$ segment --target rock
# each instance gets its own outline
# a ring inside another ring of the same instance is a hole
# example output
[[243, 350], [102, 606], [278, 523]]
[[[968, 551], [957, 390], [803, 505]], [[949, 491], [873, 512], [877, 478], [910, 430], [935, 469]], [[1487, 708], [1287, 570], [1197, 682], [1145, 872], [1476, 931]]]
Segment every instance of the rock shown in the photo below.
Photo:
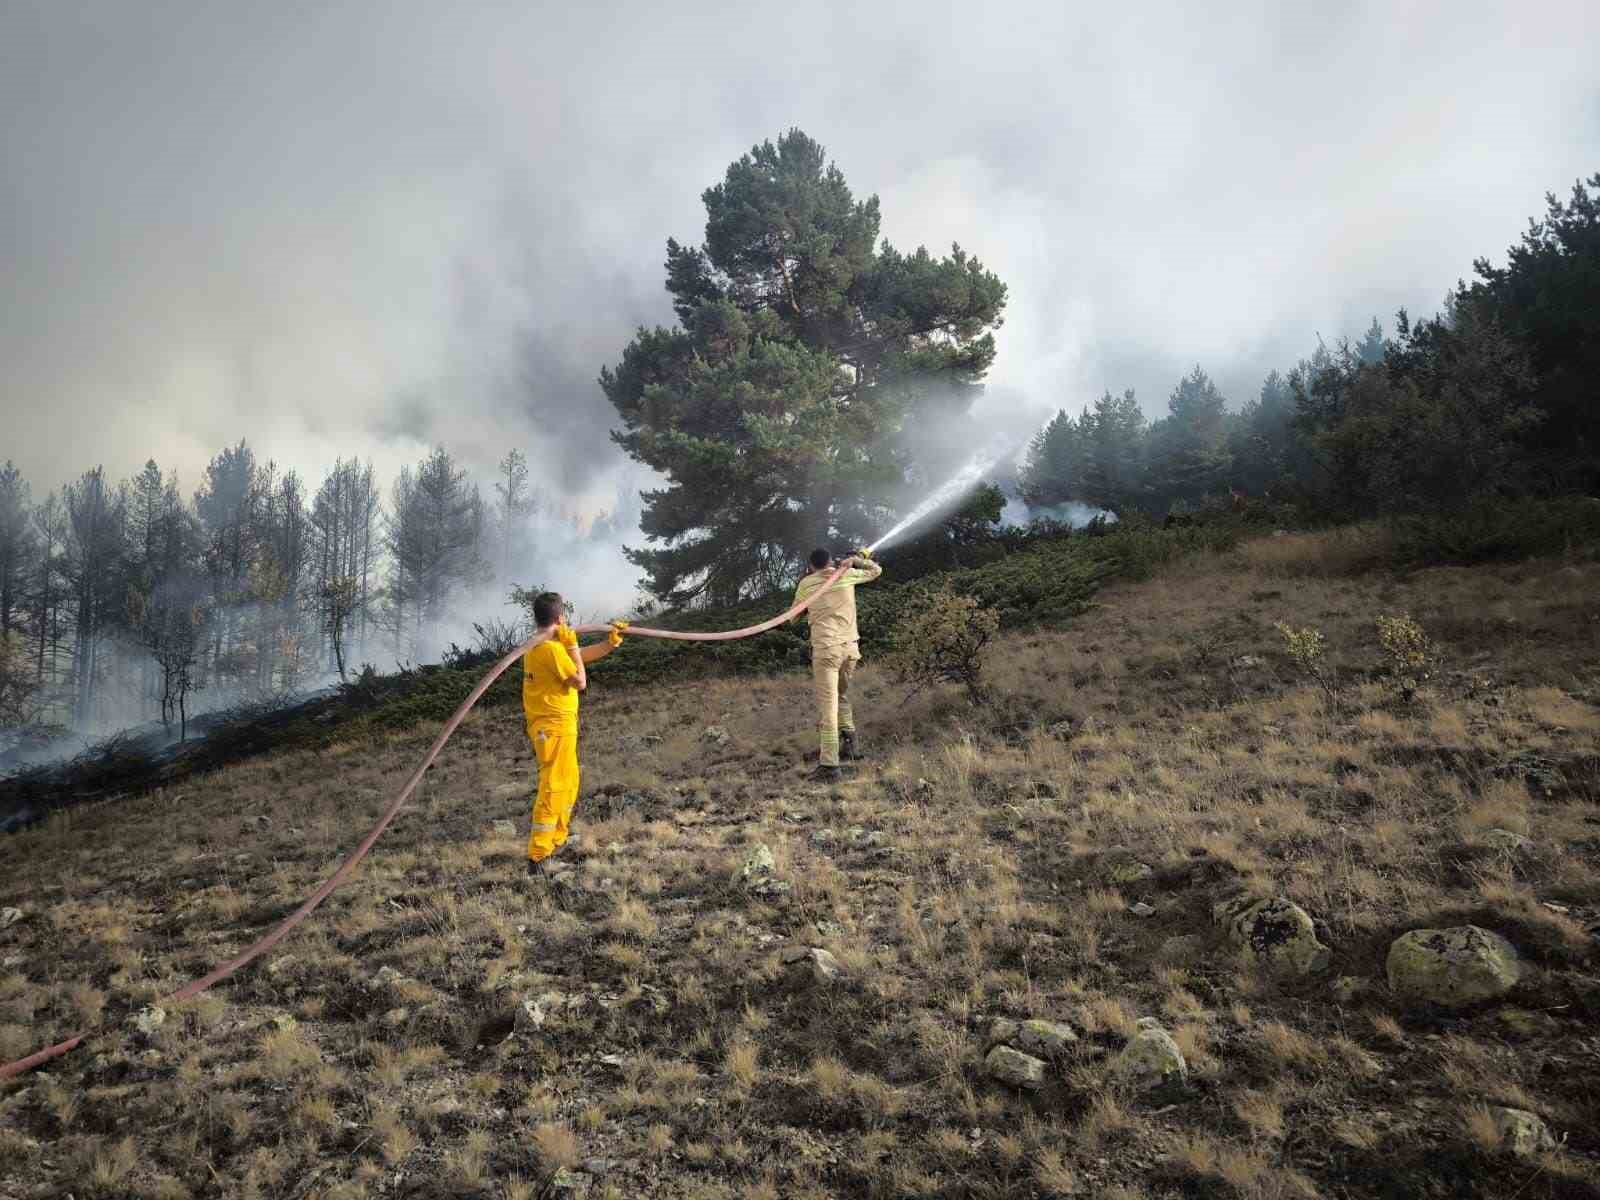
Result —
[[1331, 952], [1317, 937], [1313, 920], [1302, 908], [1285, 898], [1257, 899], [1246, 894], [1219, 901], [1213, 908], [1213, 920], [1225, 929], [1233, 942], [1240, 947], [1251, 961], [1281, 973], [1302, 976], [1325, 970], [1331, 961]]
[[936, 787], [932, 782], [924, 778], [918, 778], [915, 785], [915, 793], [919, 798], [924, 800], [931, 799], [936, 793]]
[[760, 878], [772, 875], [776, 869], [775, 858], [770, 848], [766, 844], [762, 843], [755, 846], [746, 858], [741, 870], [741, 878], [748, 882]]
[[1524, 850], [1532, 844], [1531, 839], [1512, 831], [1501, 828], [1493, 828], [1482, 834], [1479, 839], [1482, 844], [1508, 854], [1514, 854]]
[[1352, 976], [1341, 976], [1333, 981], [1331, 988], [1335, 1001], [1340, 1004], [1348, 1006], [1361, 994], [1367, 989], [1367, 980]]
[[986, 1068], [991, 1077], [1009, 1085], [1031, 1091], [1040, 1089], [1045, 1081], [1046, 1063], [1040, 1059], [1003, 1045], [998, 1045], [990, 1050], [985, 1060]]
[[1136, 917], [1145, 918], [1153, 916], [1156, 910], [1148, 904], [1143, 902], [1136, 902], [1128, 907], [1128, 912]]
[[702, 734], [702, 739], [720, 747], [728, 745], [731, 739], [727, 731], [719, 726], [713, 725], [707, 727]]
[[407, 977], [393, 967], [387, 965], [382, 967], [368, 979], [368, 986], [375, 989], [387, 988], [405, 980]]
[[775, 878], [776, 862], [771, 850], [766, 844], [758, 844], [747, 857], [741, 869], [740, 876], [746, 888], [754, 895], [769, 898], [785, 894], [792, 890], [792, 884]]
[[1547, 1015], [1517, 1008], [1507, 1008], [1496, 1015], [1496, 1020], [1510, 1032], [1521, 1037], [1532, 1037], [1553, 1032], [1556, 1022]]
[[19, 907], [6, 907], [0, 910], [0, 929], [8, 928], [20, 922], [26, 913]]
[[1235, 669], [1246, 670], [1260, 669], [1265, 663], [1260, 657], [1249, 655], [1242, 655], [1233, 660], [1232, 665]]
[[151, 1005], [143, 1007], [132, 1016], [129, 1022], [137, 1032], [147, 1037], [153, 1035], [155, 1031], [163, 1026], [167, 1018], [167, 1012], [160, 1007]]
[[1112, 1063], [1112, 1069], [1118, 1075], [1147, 1090], [1171, 1083], [1181, 1083], [1187, 1080], [1187, 1064], [1179, 1048], [1169, 1033], [1151, 1018], [1142, 1019], [1136, 1033]]
[[1069, 740], [1075, 732], [1074, 722], [1069, 719], [1065, 719], [1049, 725], [1046, 730], [1049, 735], [1059, 740]]
[[272, 823], [270, 816], [259, 814], [246, 818], [244, 823], [246, 826], [259, 831], [264, 831], [270, 827]]
[[574, 1172], [564, 1168], [559, 1168], [545, 1189], [545, 1194], [551, 1196], [573, 1196], [587, 1194], [592, 1187], [592, 1178], [585, 1173]]
[[1504, 1107], [1492, 1107], [1491, 1111], [1500, 1140], [1501, 1147], [1518, 1157], [1531, 1157], [1543, 1151], [1555, 1149], [1556, 1143], [1546, 1123], [1535, 1114], [1519, 1109]]
[[276, 978], [285, 972], [296, 960], [296, 956], [289, 954], [284, 954], [271, 959], [265, 966], [265, 972], [269, 977]]
[[495, 836], [514, 837], [518, 834], [517, 826], [511, 820], [501, 819], [493, 822], [492, 831]]
[[1020, 1031], [1020, 1025], [1017, 1021], [1006, 1018], [997, 1018], [992, 1023], [989, 1031], [986, 1049], [1002, 1044], [1009, 1044], [1015, 1041]]
[[1066, 1024], [1039, 1019], [1031, 1019], [1022, 1022], [1014, 1037], [1015, 1047], [1041, 1057], [1058, 1057], [1066, 1053], [1069, 1046], [1078, 1041], [1078, 1037], [1074, 1030]]
[[1471, 925], [1442, 929], [1417, 929], [1402, 935], [1391, 944], [1385, 964], [1390, 988], [1405, 997], [1447, 1007], [1456, 1007], [1505, 995], [1520, 981], [1522, 968], [1515, 948], [1500, 934]]
[[575, 1002], [582, 1004], [582, 998], [555, 991], [551, 991], [523, 999], [515, 1011], [513, 1028], [515, 1033], [528, 1033], [538, 1031], [559, 1014], [572, 1008]]
[[24, 965], [27, 961], [26, 956], [21, 954], [9, 954], [0, 960], [0, 967], [8, 968], [14, 968]]
[[1148, 878], [1153, 875], [1153, 868], [1142, 862], [1119, 863], [1109, 869], [1108, 878], [1113, 882], [1123, 884], [1134, 883]]
[[279, 1012], [271, 1015], [266, 1022], [266, 1026], [278, 1032], [288, 1033], [299, 1027], [295, 1017], [289, 1013]]
[[384, 1024], [391, 1029], [397, 1029], [403, 1026], [410, 1017], [410, 1009], [406, 1007], [397, 1007], [386, 1012], [382, 1019]]
[[800, 983], [827, 986], [840, 982], [845, 976], [844, 968], [830, 952], [821, 948], [794, 946], [785, 950], [781, 957], [792, 980]]
[[584, 1160], [580, 1168], [584, 1174], [597, 1178], [603, 1177], [610, 1172], [612, 1165], [611, 1160], [597, 1157]]
[[838, 836], [835, 830], [826, 827], [814, 831], [808, 836], [808, 841], [813, 847], [821, 849], [830, 847], [837, 842]]

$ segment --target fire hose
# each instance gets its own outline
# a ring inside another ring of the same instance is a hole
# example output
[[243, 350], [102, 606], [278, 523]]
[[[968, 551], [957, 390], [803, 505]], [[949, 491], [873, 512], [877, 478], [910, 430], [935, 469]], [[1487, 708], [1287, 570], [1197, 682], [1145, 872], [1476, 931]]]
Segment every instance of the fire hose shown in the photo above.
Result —
[[[359, 845], [341, 864], [293, 913], [244, 951], [156, 1003], [175, 1004], [190, 999], [238, 971], [276, 946], [353, 873], [416, 789], [424, 775], [462, 721], [490, 686], [529, 650], [547, 640], [550, 634], [541, 632], [498, 660], [448, 719], [422, 759]], [[828, 590], [848, 570], [848, 562], [840, 565], [816, 591], [777, 616], [756, 625], [730, 631], [689, 632], [629, 626], [627, 635], [696, 642], [716, 642], [742, 639], [766, 632], [796, 617]], [[73, 1050], [87, 1040], [108, 1031], [109, 1026], [101, 1025], [75, 1034], [22, 1059], [0, 1065], [0, 1080], [20, 1075]], [[573, 631], [580, 635], [609, 632], [610, 624], [581, 625]]]

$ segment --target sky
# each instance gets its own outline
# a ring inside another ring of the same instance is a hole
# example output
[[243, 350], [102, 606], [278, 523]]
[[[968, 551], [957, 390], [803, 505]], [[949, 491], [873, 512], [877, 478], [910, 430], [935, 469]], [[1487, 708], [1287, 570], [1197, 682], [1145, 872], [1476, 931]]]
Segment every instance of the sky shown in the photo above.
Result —
[[0, 0], [0, 460], [15, 459], [39, 495], [98, 463], [120, 479], [153, 457], [192, 490], [210, 456], [241, 439], [315, 486], [338, 454], [372, 460], [383, 480], [442, 443], [486, 483], [509, 446], [529, 453], [536, 483], [570, 511], [595, 513], [647, 482], [607, 439], [614, 415], [594, 380], [640, 325], [672, 322], [662, 271], [666, 238], [698, 243], [705, 221], [699, 195], [751, 146], [796, 125], [824, 144], [858, 196], [881, 196], [884, 236], [903, 249], [961, 244], [1007, 281], [1010, 300], [982, 413], [1029, 422], [1132, 386], [1153, 417], [1184, 372], [1200, 364], [1236, 406], [1257, 392], [1263, 376], [1402, 308], [1430, 314], [1478, 255], [1500, 260], [1544, 199], [1600, 169], [1600, 4], [1551, 2], [1534, 21], [1510, 3], [1234, 4], [891, 3], [521, 3]]

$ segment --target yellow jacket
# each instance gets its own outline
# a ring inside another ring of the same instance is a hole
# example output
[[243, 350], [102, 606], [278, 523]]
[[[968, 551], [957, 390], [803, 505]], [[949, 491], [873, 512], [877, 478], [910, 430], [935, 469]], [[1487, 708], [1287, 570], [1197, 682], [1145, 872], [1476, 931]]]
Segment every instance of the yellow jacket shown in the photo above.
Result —
[[[811, 644], [813, 651], [858, 641], [855, 592], [855, 586], [877, 579], [882, 574], [882, 566], [869, 560], [862, 566], [850, 569], [806, 610], [805, 616], [809, 619]], [[830, 568], [810, 573], [800, 581], [795, 594], [795, 603], [801, 602], [824, 584], [831, 572]]]

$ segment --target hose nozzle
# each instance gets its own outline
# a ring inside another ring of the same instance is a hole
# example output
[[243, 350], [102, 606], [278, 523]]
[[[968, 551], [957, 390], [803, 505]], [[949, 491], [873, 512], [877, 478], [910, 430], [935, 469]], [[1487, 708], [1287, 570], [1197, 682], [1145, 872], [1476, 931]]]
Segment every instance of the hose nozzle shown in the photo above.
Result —
[[872, 551], [870, 547], [866, 548], [856, 550], [856, 556], [865, 559], [871, 559], [872, 555]]

